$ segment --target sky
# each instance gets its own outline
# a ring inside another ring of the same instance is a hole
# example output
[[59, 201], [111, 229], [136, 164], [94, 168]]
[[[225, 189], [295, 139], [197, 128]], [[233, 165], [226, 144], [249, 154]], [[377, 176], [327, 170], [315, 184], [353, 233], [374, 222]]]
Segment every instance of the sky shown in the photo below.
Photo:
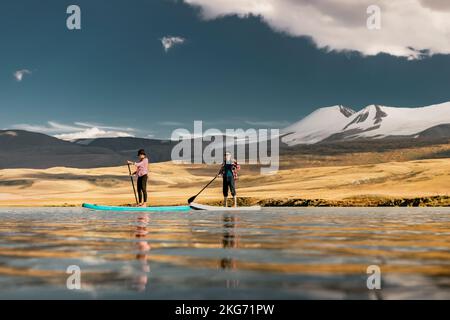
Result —
[[[359, 110], [372, 103], [400, 107], [416, 107], [450, 101], [450, 2], [446, 0], [314, 0], [94, 0], [42, 0], [2, 0], [0, 4], [0, 129], [22, 129], [41, 132], [65, 139], [117, 136], [168, 138], [176, 127], [192, 130], [194, 120], [202, 120], [205, 128], [283, 128], [309, 114], [317, 108], [340, 104]], [[81, 8], [81, 30], [69, 30], [66, 25], [67, 7], [74, 4]], [[366, 20], [379, 12], [379, 28], [369, 29]]]

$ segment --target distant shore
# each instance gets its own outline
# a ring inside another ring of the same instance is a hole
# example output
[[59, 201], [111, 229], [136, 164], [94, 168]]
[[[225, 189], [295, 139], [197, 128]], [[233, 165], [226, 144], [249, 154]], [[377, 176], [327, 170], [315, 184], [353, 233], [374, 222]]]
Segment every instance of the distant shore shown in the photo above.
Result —
[[[450, 207], [450, 196], [433, 196], [431, 197], [401, 198], [396, 198], [390, 199], [386, 198], [366, 197], [362, 197], [339, 200], [313, 199], [299, 199], [295, 198], [291, 199], [264, 199], [238, 198], [238, 204], [242, 206], [259, 205], [263, 207]], [[219, 206], [223, 205], [223, 201], [210, 201], [205, 204]]]
[[[270, 199], [238, 198], [238, 203], [240, 207], [255, 205], [259, 205], [262, 207], [284, 207], [288, 208], [303, 207], [450, 207], [450, 196], [434, 196], [432, 197], [400, 198], [393, 199], [381, 198], [357, 198], [341, 200], [309, 199]], [[80, 204], [69, 204], [56, 205], [42, 205], [37, 207], [80, 207]], [[216, 200], [214, 201], [205, 201], [201, 203], [216, 206], [222, 206], [224, 201]], [[186, 205], [186, 203], [173, 202], [164, 204], [169, 206]], [[133, 203], [127, 203], [125, 204], [121, 204], [118, 206], [133, 206]], [[13, 207], [31, 207], [24, 205], [13, 205]], [[230, 199], [229, 205], [232, 204]]]
[[319, 199], [277, 199], [263, 200], [259, 201], [260, 206], [285, 207], [450, 207], [450, 196], [435, 196], [433, 197], [402, 198], [391, 199], [369, 198], [359, 198], [340, 200], [336, 201]]
[[[258, 204], [265, 207], [398, 207], [416, 206], [445, 207], [450, 206], [450, 158], [407, 161], [395, 161], [376, 164], [312, 167], [296, 167], [297, 163], [291, 163], [289, 167], [270, 175], [261, 175], [257, 168], [243, 165], [237, 187], [240, 206]], [[79, 207], [83, 203], [114, 205], [134, 204], [134, 197], [126, 166], [83, 169], [60, 167], [45, 169], [0, 169], [0, 207]], [[149, 178], [149, 206], [186, 205], [188, 198], [196, 194], [217, 173], [217, 166], [187, 164], [183, 165], [167, 162], [151, 164]], [[222, 205], [222, 182], [218, 179], [197, 198], [197, 202], [212, 205]]]

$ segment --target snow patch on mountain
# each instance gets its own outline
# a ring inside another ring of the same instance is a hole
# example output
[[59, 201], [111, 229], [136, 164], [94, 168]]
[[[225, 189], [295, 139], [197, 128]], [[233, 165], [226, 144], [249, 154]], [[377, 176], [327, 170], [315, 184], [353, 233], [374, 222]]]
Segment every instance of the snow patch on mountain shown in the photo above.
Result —
[[[450, 123], [450, 103], [446, 103], [431, 106], [415, 108], [401, 108], [381, 106], [369, 106], [362, 110], [366, 110], [369, 114], [365, 122], [351, 124], [347, 129], [354, 129], [363, 130], [355, 137], [368, 137], [407, 136], [414, 135], [423, 131], [431, 127], [446, 123]], [[381, 117], [379, 122], [377, 122], [377, 113], [379, 109], [385, 116]], [[375, 130], [366, 130], [378, 125], [379, 127]]]
[[282, 130], [281, 133], [286, 135], [281, 140], [289, 145], [304, 144], [312, 144], [321, 141], [344, 128], [349, 121], [349, 118], [355, 114], [355, 111], [344, 106], [336, 105], [337, 106], [326, 107], [318, 109], [306, 117]]
[[390, 107], [377, 105], [370, 105], [357, 112], [341, 106], [337, 106], [322, 108], [318, 109], [308, 116], [288, 127], [282, 131], [285, 135], [281, 141], [289, 145], [306, 144], [313, 144], [327, 139], [336, 140], [340, 139], [345, 140], [363, 138], [381, 138], [391, 136], [412, 136], [430, 128], [436, 126], [450, 123], [450, 102], [425, 107], [409, 108]]

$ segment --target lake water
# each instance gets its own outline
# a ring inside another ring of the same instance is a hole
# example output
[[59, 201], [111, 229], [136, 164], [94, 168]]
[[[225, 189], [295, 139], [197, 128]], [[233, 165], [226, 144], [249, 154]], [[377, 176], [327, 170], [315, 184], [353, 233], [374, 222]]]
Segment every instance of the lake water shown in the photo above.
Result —
[[[16, 209], [0, 208], [0, 298], [46, 298], [70, 299], [74, 298], [193, 299], [361, 299], [450, 299], [450, 208], [265, 208], [260, 212], [219, 212], [151, 213], [147, 214], [94, 212], [79, 208], [38, 208]], [[368, 290], [367, 285], [367, 269], [368, 265], [378, 265], [381, 271], [381, 290]], [[69, 290], [66, 283], [69, 276], [66, 271], [69, 266], [79, 266], [81, 290]]]

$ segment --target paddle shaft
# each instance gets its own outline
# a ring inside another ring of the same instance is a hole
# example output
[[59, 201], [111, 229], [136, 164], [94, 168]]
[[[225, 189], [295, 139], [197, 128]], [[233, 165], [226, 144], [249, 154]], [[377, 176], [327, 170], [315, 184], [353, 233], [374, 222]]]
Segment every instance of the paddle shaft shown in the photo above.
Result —
[[128, 165], [129, 173], [131, 181], [131, 183], [132, 185], [135, 198], [136, 204], [139, 204], [137, 196], [133, 178], [130, 167], [130, 164], [126, 164]]
[[194, 196], [189, 199], [188, 198], [188, 203], [189, 203], [193, 202], [198, 195], [200, 195], [200, 193], [204, 191], [218, 176], [218, 174], [205, 186]]

